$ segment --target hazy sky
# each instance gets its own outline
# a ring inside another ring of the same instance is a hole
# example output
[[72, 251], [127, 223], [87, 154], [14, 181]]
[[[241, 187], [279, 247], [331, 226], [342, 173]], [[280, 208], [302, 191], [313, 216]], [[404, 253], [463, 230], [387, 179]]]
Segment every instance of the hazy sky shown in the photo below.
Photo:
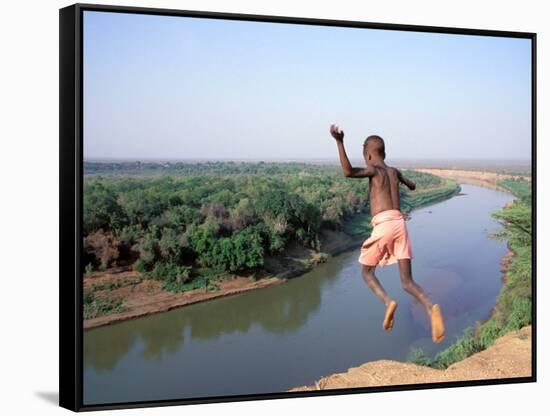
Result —
[[84, 158], [236, 158], [337, 158], [336, 146], [328, 131], [331, 122], [337, 122], [343, 129], [349, 158], [360, 158], [364, 138], [373, 133], [385, 138], [388, 158], [444, 158], [529, 159], [531, 150], [531, 63], [530, 40], [475, 36], [435, 34], [366, 29], [340, 28], [85, 11], [84, 17]]

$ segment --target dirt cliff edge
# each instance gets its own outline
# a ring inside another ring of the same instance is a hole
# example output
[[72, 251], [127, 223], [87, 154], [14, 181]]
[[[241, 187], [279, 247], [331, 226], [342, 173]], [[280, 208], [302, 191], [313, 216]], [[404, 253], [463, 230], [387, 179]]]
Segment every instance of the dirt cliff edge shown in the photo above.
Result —
[[302, 391], [362, 387], [388, 386], [412, 384], [506, 378], [531, 377], [531, 325], [510, 332], [497, 339], [490, 347], [463, 360], [455, 363], [444, 370], [440, 370], [414, 364], [389, 360], [381, 360], [365, 363], [358, 367], [350, 368], [347, 372], [330, 375], [321, 378], [312, 386], [302, 386], [294, 388], [288, 391]]

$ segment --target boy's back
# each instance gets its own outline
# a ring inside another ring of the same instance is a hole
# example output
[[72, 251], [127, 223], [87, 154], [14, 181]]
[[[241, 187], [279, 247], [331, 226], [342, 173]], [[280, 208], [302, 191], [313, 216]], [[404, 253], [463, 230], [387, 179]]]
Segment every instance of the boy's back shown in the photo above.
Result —
[[375, 174], [369, 178], [370, 208], [372, 217], [385, 210], [400, 210], [399, 183], [398, 170], [384, 164], [372, 166], [375, 170]]

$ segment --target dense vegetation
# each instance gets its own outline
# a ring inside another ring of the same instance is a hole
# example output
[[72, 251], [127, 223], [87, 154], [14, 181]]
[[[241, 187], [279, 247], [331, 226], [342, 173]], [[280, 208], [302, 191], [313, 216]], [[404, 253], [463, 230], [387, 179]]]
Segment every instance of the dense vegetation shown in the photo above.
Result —
[[532, 219], [531, 183], [522, 179], [502, 180], [498, 184], [507, 189], [517, 197], [511, 205], [496, 212], [492, 215], [503, 225], [503, 230], [495, 237], [507, 240], [510, 249], [514, 255], [506, 269], [506, 281], [499, 294], [494, 312], [489, 319], [475, 328], [471, 327], [467, 328], [462, 336], [452, 345], [438, 354], [432, 359], [428, 357], [420, 350], [413, 350], [410, 360], [419, 364], [442, 369], [490, 346], [494, 340], [508, 332], [530, 324], [532, 319]]
[[[86, 273], [118, 266], [131, 266], [145, 277], [161, 280], [165, 290], [179, 291], [200, 287], [216, 290], [215, 280], [226, 274], [261, 269], [266, 256], [280, 254], [292, 243], [319, 253], [321, 249], [321, 233], [322, 229], [349, 230], [349, 223], [359, 216], [363, 221], [354, 227], [353, 232], [365, 234], [368, 228], [368, 181], [345, 178], [338, 166], [297, 163], [264, 163], [218, 162], [165, 164], [153, 163], [85, 163], [83, 205], [84, 252], [83, 265]], [[457, 191], [457, 185], [429, 174], [406, 171], [406, 175], [418, 184], [414, 193], [401, 189], [403, 210], [408, 211], [417, 206], [433, 202]]]

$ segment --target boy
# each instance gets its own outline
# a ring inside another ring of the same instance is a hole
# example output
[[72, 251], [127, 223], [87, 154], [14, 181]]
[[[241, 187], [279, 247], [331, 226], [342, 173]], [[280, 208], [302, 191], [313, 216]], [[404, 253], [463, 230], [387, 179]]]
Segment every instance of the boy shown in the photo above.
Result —
[[362, 265], [362, 274], [363, 278], [372, 291], [384, 302], [386, 309], [383, 327], [387, 332], [393, 328], [395, 311], [398, 303], [387, 295], [374, 273], [376, 266], [382, 267], [388, 264], [398, 263], [400, 272], [402, 287], [425, 307], [432, 329], [432, 341], [438, 343], [442, 342], [445, 336], [445, 328], [440, 306], [431, 302], [422, 289], [412, 278], [411, 265], [412, 252], [404, 216], [400, 211], [399, 184], [403, 184], [413, 191], [416, 186], [412, 181], [403, 176], [399, 170], [385, 164], [385, 146], [382, 138], [376, 135], [368, 136], [363, 145], [363, 154], [366, 164], [365, 168], [356, 168], [352, 167], [346, 154], [343, 142], [344, 134], [337, 125], [331, 124], [330, 132], [337, 144], [340, 162], [345, 176], [352, 178], [369, 178], [371, 221], [373, 229], [370, 237], [362, 243], [360, 256], [358, 260]]

